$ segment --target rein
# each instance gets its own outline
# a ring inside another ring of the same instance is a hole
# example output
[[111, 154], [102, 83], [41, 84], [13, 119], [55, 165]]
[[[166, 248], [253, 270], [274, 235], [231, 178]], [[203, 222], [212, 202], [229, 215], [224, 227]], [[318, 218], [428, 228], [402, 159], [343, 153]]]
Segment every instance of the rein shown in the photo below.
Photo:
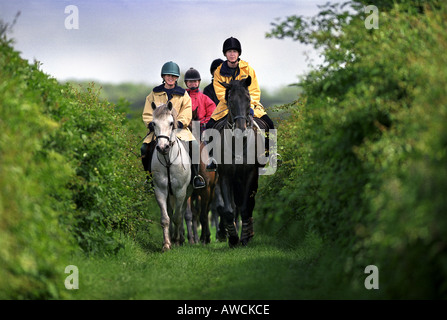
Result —
[[[230, 129], [234, 130], [235, 123], [237, 119], [245, 119], [247, 126], [247, 128], [253, 128], [253, 120], [251, 116], [249, 115], [243, 116], [245, 115], [237, 115], [233, 117], [233, 115], [231, 111], [231, 108], [229, 108], [228, 113], [230, 116], [228, 119], [227, 117], [227, 123], [230, 128]], [[229, 118], [231, 118], [232, 121], [230, 123], [229, 119], [230, 120]]]
[[181, 157], [181, 147], [178, 143], [178, 139], [176, 136], [174, 141], [171, 141], [171, 138], [167, 136], [161, 135], [160, 135], [155, 138], [157, 139], [164, 138], [168, 140], [171, 147], [177, 142], [178, 147], [177, 154], [173, 160], [171, 162], [170, 152], [171, 154], [172, 148], [170, 151], [168, 155], [162, 154], [166, 164], [163, 163], [159, 157], [160, 153], [157, 149], [157, 158], [160, 163], [167, 169], [168, 185], [169, 194], [173, 196], [172, 185], [170, 175], [170, 167], [179, 156], [180, 155]]

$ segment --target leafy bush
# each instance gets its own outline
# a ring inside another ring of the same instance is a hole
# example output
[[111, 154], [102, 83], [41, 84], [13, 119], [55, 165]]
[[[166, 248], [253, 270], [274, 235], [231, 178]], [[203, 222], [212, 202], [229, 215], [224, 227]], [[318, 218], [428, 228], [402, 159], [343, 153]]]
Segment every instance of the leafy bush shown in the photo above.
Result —
[[75, 225], [74, 232], [82, 248], [94, 252], [108, 247], [107, 251], [119, 250], [120, 246], [111, 236], [109, 226], [129, 231], [135, 228], [144, 210], [143, 203], [143, 193], [140, 187], [142, 179], [138, 176], [140, 165], [130, 152], [131, 144], [135, 141], [135, 137], [126, 132], [124, 115], [115, 112], [115, 106], [98, 98], [98, 92], [89, 87], [86, 91], [73, 89], [66, 92], [65, 102], [59, 105], [56, 115], [57, 120], [61, 122], [61, 129], [52, 138], [48, 145], [69, 158], [76, 169], [76, 175], [70, 180], [68, 187], [72, 194], [72, 198], [75, 208], [73, 216]]
[[59, 127], [58, 123], [43, 113], [39, 94], [29, 89], [27, 84], [33, 80], [28, 75], [35, 73], [37, 69], [36, 65], [31, 65], [20, 59], [18, 53], [13, 51], [6, 40], [2, 38], [0, 48], [0, 120], [1, 124], [0, 141], [0, 249], [0, 298], [35, 298], [60, 297], [60, 291], [57, 284], [63, 284], [64, 260], [67, 256], [66, 251], [73, 247], [66, 232], [59, 225], [59, 210], [64, 210], [64, 205], [57, 201], [56, 197], [65, 197], [63, 190], [73, 172], [62, 155], [50, 149], [46, 149], [44, 143]]
[[118, 251], [121, 245], [113, 230], [132, 236], [141, 225], [146, 223], [144, 217], [147, 213], [144, 194], [142, 187], [141, 164], [131, 151], [138, 139], [127, 128], [125, 115], [117, 111], [124, 107], [112, 105], [98, 98], [99, 93], [90, 87], [85, 90], [77, 90], [68, 84], [62, 85], [39, 70], [39, 63], [30, 64], [19, 56], [5, 36], [0, 36], [0, 120], [1, 124], [0, 143], [0, 298], [59, 298], [64, 296], [64, 269], [74, 251], [80, 248], [89, 253], [109, 254]]
[[446, 242], [441, 235], [447, 233], [447, 226], [443, 214], [447, 209], [444, 187], [447, 181], [446, 69], [445, 51], [447, 44], [445, 32], [447, 13], [445, 5], [436, 1], [424, 2], [407, 2], [380, 8], [380, 29], [365, 29], [362, 2], [351, 2], [350, 10], [345, 6], [326, 4], [318, 16], [309, 19], [293, 16], [275, 25], [269, 36], [288, 37], [313, 45], [323, 51], [324, 63], [309, 74], [301, 84], [306, 92], [301, 102], [285, 108], [293, 109], [291, 118], [281, 124], [279, 140], [285, 157], [285, 166], [279, 169], [274, 183], [261, 181], [261, 193], [273, 201], [290, 203], [289, 207], [275, 210], [276, 218], [271, 214], [273, 205], [259, 202], [257, 208], [267, 221], [277, 221], [284, 226], [295, 220], [301, 220], [309, 230], [315, 230], [323, 236], [328, 244], [341, 248], [346, 261], [345, 276], [349, 278], [369, 264], [375, 264], [382, 270], [380, 291], [383, 297], [400, 298], [447, 298]]

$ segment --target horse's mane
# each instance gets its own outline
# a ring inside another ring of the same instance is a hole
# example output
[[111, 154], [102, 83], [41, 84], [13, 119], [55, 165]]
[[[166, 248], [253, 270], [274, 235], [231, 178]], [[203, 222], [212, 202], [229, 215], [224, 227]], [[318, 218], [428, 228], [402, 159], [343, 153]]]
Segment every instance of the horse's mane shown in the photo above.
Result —
[[153, 118], [160, 118], [172, 115], [172, 116], [174, 120], [174, 129], [177, 129], [178, 125], [177, 126], [177, 121], [178, 113], [176, 109], [175, 108], [169, 109], [167, 104], [163, 104], [159, 106], [153, 111]]

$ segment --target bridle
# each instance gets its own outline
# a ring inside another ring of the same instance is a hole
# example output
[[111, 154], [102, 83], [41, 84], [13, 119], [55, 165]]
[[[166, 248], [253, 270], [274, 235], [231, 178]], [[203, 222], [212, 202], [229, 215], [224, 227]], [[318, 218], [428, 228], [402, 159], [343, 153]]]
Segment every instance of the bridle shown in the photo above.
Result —
[[[164, 135], [158, 135], [157, 137], [156, 135], [156, 140], [158, 143], [158, 140], [162, 138], [167, 139], [170, 147], [174, 146], [172, 145], [176, 142], [176, 138], [173, 142], [171, 139], [171, 137]], [[172, 133], [171, 134], [172, 136]]]
[[[162, 153], [157, 149], [157, 158], [161, 165], [165, 167], [167, 169], [168, 185], [168, 189], [170, 194], [173, 195], [171, 180], [170, 175], [170, 167], [181, 154], [181, 147], [182, 146], [178, 145], [177, 152], [176, 156], [172, 159], [171, 160], [170, 154], [172, 150], [172, 147], [166, 155]], [[178, 138], [176, 135], [174, 140], [171, 139], [172, 135], [176, 131], [172, 130], [171, 132], [171, 136], [162, 135], [158, 135], [156, 138], [157, 144], [159, 139], [167, 139], [170, 147], [171, 147], [177, 142], [178, 143]], [[162, 155], [164, 160], [164, 164], [162, 160], [161, 162], [160, 156], [159, 158], [160, 152]], [[183, 163], [182, 161], [182, 165], [185, 170], [185, 167]]]
[[228, 111], [229, 117], [227, 121], [228, 126], [233, 130], [235, 129], [235, 126], [236, 120], [241, 119], [245, 119], [245, 121], [248, 129], [253, 127], [253, 119], [248, 112], [246, 115], [238, 115], [234, 116], [232, 112], [232, 103], [230, 103], [230, 101], [229, 96], [227, 102], [228, 107]]

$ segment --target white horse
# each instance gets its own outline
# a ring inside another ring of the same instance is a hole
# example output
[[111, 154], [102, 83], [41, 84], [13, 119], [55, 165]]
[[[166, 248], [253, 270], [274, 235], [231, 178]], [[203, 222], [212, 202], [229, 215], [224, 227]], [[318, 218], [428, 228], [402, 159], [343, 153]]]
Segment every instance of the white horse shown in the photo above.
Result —
[[161, 224], [163, 231], [163, 252], [171, 249], [171, 241], [175, 244], [183, 245], [184, 239], [183, 217], [186, 209], [187, 201], [193, 190], [190, 184], [191, 176], [191, 164], [189, 155], [183, 144], [176, 136], [177, 122], [177, 113], [170, 101], [166, 104], [163, 104], [157, 107], [152, 101], [154, 130], [156, 138], [156, 152], [153, 153], [151, 165], [156, 199], [160, 208], [161, 214]]

